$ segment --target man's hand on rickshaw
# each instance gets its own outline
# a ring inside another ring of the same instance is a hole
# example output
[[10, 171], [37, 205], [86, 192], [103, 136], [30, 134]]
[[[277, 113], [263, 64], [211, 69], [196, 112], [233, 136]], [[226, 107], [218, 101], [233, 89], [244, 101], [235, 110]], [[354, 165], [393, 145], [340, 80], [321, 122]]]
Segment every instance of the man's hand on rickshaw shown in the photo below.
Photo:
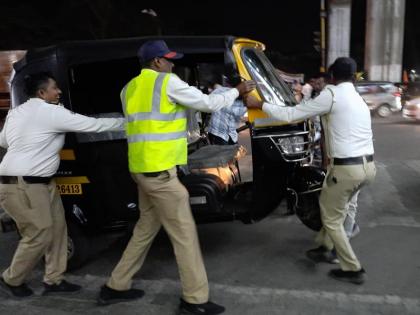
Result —
[[237, 85], [236, 88], [239, 92], [240, 95], [242, 96], [250, 92], [257, 87], [254, 81], [250, 80], [247, 81], [244, 81]]
[[251, 95], [248, 95], [244, 97], [244, 102], [247, 108], [252, 109], [262, 109], [263, 102], [258, 100], [257, 98]]

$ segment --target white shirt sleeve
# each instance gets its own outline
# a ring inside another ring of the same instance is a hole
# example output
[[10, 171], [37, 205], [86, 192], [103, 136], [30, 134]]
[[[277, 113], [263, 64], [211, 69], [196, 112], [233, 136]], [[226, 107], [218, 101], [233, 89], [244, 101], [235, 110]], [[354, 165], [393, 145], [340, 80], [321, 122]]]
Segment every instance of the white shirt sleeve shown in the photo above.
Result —
[[304, 101], [293, 107], [285, 106], [285, 104], [276, 104], [264, 103], [262, 108], [264, 112], [268, 114], [269, 116], [281, 121], [287, 122], [291, 122], [309, 118], [314, 116], [321, 115], [328, 113], [331, 109], [333, 101], [333, 97], [332, 92], [328, 89], [324, 89], [316, 99], [311, 99], [307, 101]]
[[89, 117], [72, 112], [62, 106], [58, 106], [51, 111], [52, 116], [49, 122], [51, 128], [56, 131], [65, 132], [93, 132], [116, 131], [124, 131], [125, 118], [95, 118]]
[[172, 102], [204, 112], [213, 112], [232, 105], [235, 100], [240, 94], [236, 88], [229, 89], [228, 91], [218, 94], [213, 94], [207, 95], [203, 93], [198, 89], [196, 87], [190, 86], [176, 75], [172, 74], [169, 79], [167, 87], [167, 92], [168, 96]]

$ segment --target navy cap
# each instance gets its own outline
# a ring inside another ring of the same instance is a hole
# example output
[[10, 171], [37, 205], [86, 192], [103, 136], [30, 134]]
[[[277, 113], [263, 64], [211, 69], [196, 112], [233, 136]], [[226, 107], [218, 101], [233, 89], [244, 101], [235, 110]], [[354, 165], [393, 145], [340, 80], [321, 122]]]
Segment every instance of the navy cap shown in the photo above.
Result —
[[153, 59], [157, 57], [163, 57], [167, 59], [179, 59], [183, 57], [182, 53], [175, 52], [170, 50], [167, 45], [165, 41], [161, 40], [151, 40], [144, 43], [138, 50], [137, 55], [141, 62], [146, 62]]
[[356, 73], [357, 69], [357, 65], [354, 59], [353, 59], [349, 57], [338, 57], [330, 67], [329, 70], [332, 71], [333, 75], [338, 74], [348, 76], [350, 76]]

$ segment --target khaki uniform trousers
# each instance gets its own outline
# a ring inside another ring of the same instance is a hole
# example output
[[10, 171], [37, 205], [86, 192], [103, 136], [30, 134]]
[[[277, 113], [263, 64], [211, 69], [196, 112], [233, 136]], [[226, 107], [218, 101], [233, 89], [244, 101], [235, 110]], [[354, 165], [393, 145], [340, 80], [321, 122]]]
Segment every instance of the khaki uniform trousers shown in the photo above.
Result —
[[348, 214], [348, 204], [352, 197], [359, 191], [361, 187], [373, 181], [376, 174], [376, 170], [374, 162], [367, 162], [364, 157], [364, 163], [356, 165], [330, 165], [324, 181], [320, 197], [321, 218], [323, 223], [323, 227], [317, 236], [316, 241], [319, 245], [322, 245], [331, 250], [335, 247], [340, 264], [341, 269], [345, 271], [357, 271], [362, 268], [351, 246], [345, 231], [343, 224]]
[[188, 190], [179, 182], [175, 167], [155, 177], [147, 177], [142, 174], [131, 174], [137, 184], [139, 197], [140, 219], [135, 226], [133, 234], [121, 259], [113, 271], [107, 286], [116, 290], [127, 290], [131, 288], [133, 276], [139, 271], [151, 246], [153, 240], [162, 226], [168, 234], [174, 249], [182, 286], [184, 301], [191, 303], [198, 304], [207, 302], [209, 297], [209, 290], [207, 277], [202, 257], [195, 223], [190, 208]]
[[10, 266], [3, 273], [3, 279], [10, 285], [17, 286], [22, 284], [40, 259], [45, 255], [45, 269], [44, 282], [48, 284], [56, 284], [60, 283], [67, 266], [67, 229], [66, 225], [63, 205], [54, 180], [47, 184], [29, 184], [24, 181], [22, 177], [18, 177], [18, 184], [0, 184], [0, 204], [8, 214], [13, 218], [17, 225], [21, 237]]

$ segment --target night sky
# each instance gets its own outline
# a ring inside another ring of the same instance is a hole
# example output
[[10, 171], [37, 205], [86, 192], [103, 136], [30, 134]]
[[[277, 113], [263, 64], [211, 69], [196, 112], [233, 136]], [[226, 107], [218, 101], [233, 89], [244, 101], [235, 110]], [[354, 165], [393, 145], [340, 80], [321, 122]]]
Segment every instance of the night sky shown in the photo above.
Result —
[[[320, 57], [313, 47], [313, 31], [319, 31], [319, 0], [253, 1], [173, 1], [170, 6], [158, 1], [100, 0], [39, 1], [10, 1], [7, 5], [4, 0], [0, 6], [2, 20], [0, 24], [0, 50], [23, 49], [49, 45], [68, 40], [109, 38], [154, 35], [159, 32], [165, 35], [232, 35], [252, 38], [264, 42], [267, 46], [267, 54], [274, 64], [286, 71], [312, 73], [319, 69]], [[416, 25], [420, 8], [420, 1], [407, 0], [404, 60], [405, 67], [415, 67], [419, 65], [420, 48], [419, 44], [420, 28]], [[353, 0], [352, 13], [351, 54], [362, 67], [364, 55], [365, 0]], [[141, 9], [151, 8], [157, 12], [158, 19], [141, 13]]]

